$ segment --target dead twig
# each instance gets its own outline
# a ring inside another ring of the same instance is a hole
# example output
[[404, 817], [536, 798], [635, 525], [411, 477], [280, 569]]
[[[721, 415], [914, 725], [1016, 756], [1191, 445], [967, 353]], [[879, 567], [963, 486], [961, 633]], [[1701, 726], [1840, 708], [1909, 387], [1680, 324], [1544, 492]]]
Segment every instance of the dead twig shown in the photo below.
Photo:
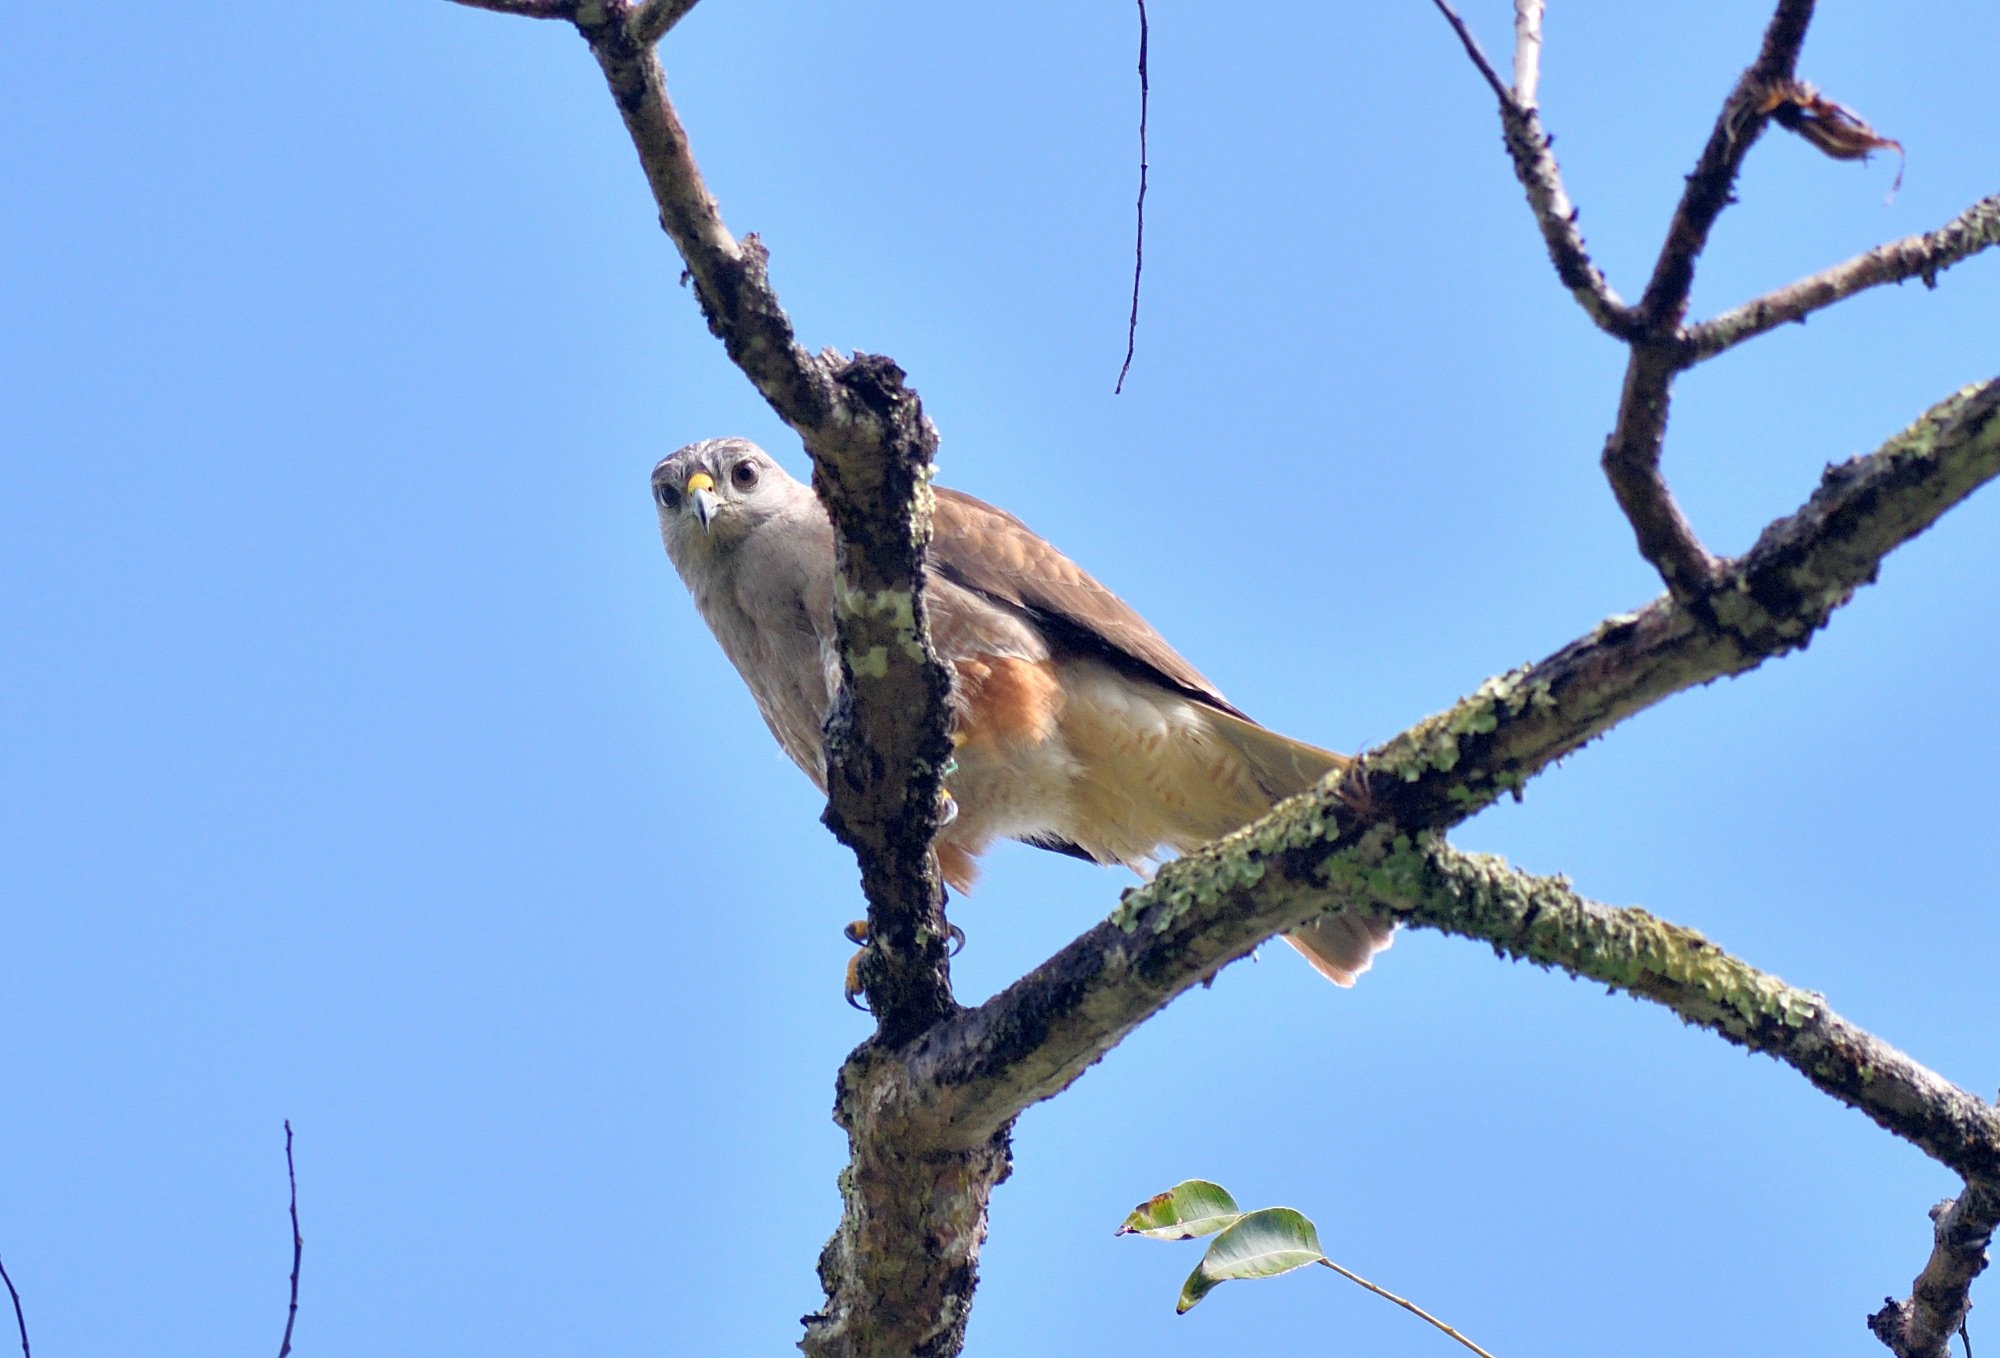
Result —
[[293, 1155], [293, 1133], [288, 1119], [284, 1121], [285, 1153], [290, 1194], [290, 1218], [292, 1230], [292, 1259], [288, 1315], [281, 1342], [278, 1358], [288, 1358], [298, 1307], [299, 1285], [303, 1243], [298, 1214], [296, 1177]]
[[1148, 167], [1147, 139], [1149, 96], [1148, 57], [1148, 24], [1145, 0], [1137, 0], [1139, 23], [1138, 71], [1141, 93], [1139, 127], [1140, 170], [1136, 212], [1135, 263], [1126, 351], [1114, 389], [1114, 395], [1120, 394], [1134, 355], [1143, 263], [1143, 246]]
[[5, 1268], [4, 1262], [0, 1262], [0, 1281], [4, 1283], [11, 1300], [17, 1323], [17, 1329], [24, 1358], [32, 1358], [21, 1298]]

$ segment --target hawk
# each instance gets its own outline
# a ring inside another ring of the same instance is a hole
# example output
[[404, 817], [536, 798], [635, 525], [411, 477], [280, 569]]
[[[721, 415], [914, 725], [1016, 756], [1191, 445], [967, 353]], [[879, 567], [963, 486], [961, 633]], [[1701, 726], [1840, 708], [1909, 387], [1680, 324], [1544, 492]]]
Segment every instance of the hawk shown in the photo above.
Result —
[[[945, 781], [955, 811], [934, 840], [941, 874], [959, 892], [971, 888], [978, 855], [995, 840], [1010, 839], [1147, 874], [1163, 851], [1182, 852], [1224, 836], [1348, 763], [1347, 757], [1278, 735], [1247, 718], [1131, 608], [1013, 516], [964, 493], [937, 487], [926, 597], [932, 642], [952, 672], [951, 714], [956, 766]], [[665, 548], [701, 614], [748, 687], [766, 723], [786, 753], [824, 792], [823, 723], [841, 681], [832, 603], [834, 544], [831, 525], [817, 496], [749, 440], [727, 437], [690, 444], [657, 464], [651, 482]], [[1389, 928], [1336, 913], [1284, 936], [1320, 971], [1335, 983], [1349, 986], [1392, 937]]]

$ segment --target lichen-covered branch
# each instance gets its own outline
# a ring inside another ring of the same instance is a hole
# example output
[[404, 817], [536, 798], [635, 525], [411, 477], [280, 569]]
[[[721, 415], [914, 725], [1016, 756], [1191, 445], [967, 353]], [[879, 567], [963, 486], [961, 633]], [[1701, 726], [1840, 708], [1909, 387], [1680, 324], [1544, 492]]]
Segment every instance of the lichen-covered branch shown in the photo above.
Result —
[[1327, 910], [1357, 903], [1350, 868], [1378, 862], [1394, 839], [1447, 829], [1637, 711], [1689, 687], [1739, 673], [1803, 645], [1856, 588], [1873, 580], [1882, 558], [2000, 471], [2000, 380], [1950, 396], [1872, 454], [1829, 468], [1818, 490], [1798, 512], [1769, 526], [1751, 551], [1722, 568], [1715, 590], [1697, 607], [1665, 595], [1635, 613], [1607, 619], [1588, 634], [1534, 665], [1494, 678], [1449, 710], [1416, 725], [1314, 792], [1286, 802], [1260, 821], [1163, 869], [1152, 883], [1129, 893], [1115, 914], [988, 1003], [936, 1026], [909, 1049], [902, 1094], [923, 1102], [967, 1140], [985, 1136], [1031, 1103], [1056, 1093], [1165, 1003], [1268, 938]]
[[844, 1222], [820, 1260], [828, 1303], [807, 1325], [806, 1351], [826, 1358], [957, 1352], [972, 1294], [988, 1195], [1009, 1168], [1004, 1133], [935, 1155], [913, 1154], [866, 1098], [873, 1047], [898, 1045], [957, 1009], [950, 989], [943, 893], [929, 845], [939, 822], [943, 771], [948, 761], [947, 672], [930, 644], [922, 587], [930, 536], [930, 473], [938, 437], [900, 369], [886, 358], [807, 352], [768, 279], [767, 254], [755, 236], [735, 237], [706, 187], [668, 90], [655, 42], [690, 6], [685, 0], [587, 0], [571, 14], [607, 80], [704, 316], [732, 360], [802, 440], [814, 463], [814, 485], [835, 526], [835, 610], [844, 683], [826, 728], [828, 825], [856, 853], [868, 906], [868, 943], [858, 973], [878, 1022], [876, 1037], [849, 1059], [835, 1116], [849, 1134], [853, 1160], [843, 1182]]
[[942, 770], [949, 758], [945, 705], [949, 677], [929, 644], [920, 585], [928, 546], [929, 476], [937, 436], [899, 367], [883, 357], [811, 354], [800, 344], [768, 278], [766, 253], [755, 237], [735, 238], [704, 183], [648, 34], [673, 8], [610, 3], [577, 21], [610, 85], [660, 210], [662, 224], [679, 250], [710, 328], [777, 413], [800, 434], [814, 462], [814, 483], [836, 527], [836, 608], [846, 683], [828, 730], [828, 826], [857, 852], [869, 905], [870, 945], [860, 973], [885, 1040], [895, 1042], [952, 1009], [942, 895], [927, 849], [938, 818]]
[[1884, 1307], [1867, 1319], [1870, 1330], [1899, 1358], [1949, 1358], [1951, 1337], [1963, 1331], [1971, 1304], [1969, 1292], [1972, 1281], [1985, 1270], [1996, 1222], [2000, 1222], [2000, 1180], [1969, 1181], [1957, 1199], [1944, 1201], [1931, 1208], [1934, 1248], [1913, 1285], [1911, 1296], [1902, 1301], [1886, 1298]]
[[1579, 903], [1576, 928], [1549, 935], [1559, 913], [1506, 914], [1507, 876], [1472, 891], [1466, 863], [1432, 838], [1651, 702], [1802, 646], [1892, 550], [2000, 470], [2000, 382], [1958, 393], [1874, 454], [1831, 469], [1809, 502], [1735, 561], [1713, 561], [1674, 508], [1658, 469], [1673, 374], [1698, 358], [1682, 325], [1694, 266], [1764, 115], [1757, 95], [1793, 70], [1812, 0], [1780, 0], [1761, 53], [1730, 98], [1682, 199], [1641, 305], [1622, 303], [1588, 256], [1534, 103], [1540, 5], [1520, 0], [1514, 89], [1503, 83], [1445, 0], [1436, 0], [1499, 99], [1509, 150], [1559, 274], [1596, 323], [1634, 348], [1618, 424], [1605, 450], [1607, 472], [1670, 592], [1532, 666], [1501, 676], [1250, 827], [1173, 863], [1107, 920], [985, 1006], [965, 1012], [951, 998], [941, 891], [930, 854], [945, 764], [947, 675], [929, 644], [923, 594], [935, 433], [899, 368], [885, 358], [808, 352], [778, 300], [758, 238], [732, 234], [705, 185], [667, 88], [656, 44], [693, 0], [458, 0], [467, 5], [575, 22], [606, 77], [705, 319], [736, 365], [805, 443], [837, 534], [835, 605], [846, 685], [827, 726], [829, 825], [856, 851], [869, 904], [870, 942], [860, 970], [879, 1029], [842, 1067], [835, 1116], [851, 1139], [841, 1226], [819, 1261], [827, 1304], [807, 1321], [803, 1347], [816, 1358], [955, 1354], [962, 1345], [991, 1189], [1008, 1173], [1010, 1122], [1023, 1107], [1058, 1091], [1164, 1003], [1270, 936], [1333, 908], [1386, 910], [1446, 928], [1438, 891], [1457, 881], [1452, 928], [1517, 928], [1551, 963], [1618, 972], [1623, 984], [1784, 1058], [1984, 1186], [1994, 1173], [1986, 1124], [1906, 1058], [1886, 1056], [1822, 1008], [1663, 924]]
[[1684, 364], [1704, 360], [1781, 325], [1804, 320], [1809, 315], [1867, 288], [1921, 278], [1930, 287], [1942, 271], [2000, 242], [2000, 197], [2000, 193], [1980, 200], [1937, 230], [1878, 246], [1840, 264], [1776, 290], [1687, 329], [1683, 347]]
[[1488, 943], [1499, 953], [1597, 981], [1660, 1004], [1690, 1022], [1791, 1066], [1822, 1091], [1859, 1111], [1963, 1176], [1988, 1180], [2000, 1174], [2000, 1112], [1832, 1011], [1825, 999], [1747, 965], [1694, 931], [1633, 908], [1616, 908], [1585, 900], [1561, 878], [1531, 876], [1491, 856], [1460, 852], [1438, 840], [1399, 840], [1374, 863], [1339, 863], [1332, 880], [1369, 897], [1385, 916]]

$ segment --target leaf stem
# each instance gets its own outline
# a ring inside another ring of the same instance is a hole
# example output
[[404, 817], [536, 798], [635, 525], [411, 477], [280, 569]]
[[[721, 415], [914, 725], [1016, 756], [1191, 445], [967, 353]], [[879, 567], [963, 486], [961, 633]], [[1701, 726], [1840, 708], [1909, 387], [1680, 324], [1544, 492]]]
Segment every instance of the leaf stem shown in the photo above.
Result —
[[1433, 1316], [1408, 1300], [1384, 1289], [1323, 1256], [1317, 1261], [1365, 1289], [1405, 1309], [1484, 1358], [1494, 1358], [1494, 1356], [1448, 1324]]

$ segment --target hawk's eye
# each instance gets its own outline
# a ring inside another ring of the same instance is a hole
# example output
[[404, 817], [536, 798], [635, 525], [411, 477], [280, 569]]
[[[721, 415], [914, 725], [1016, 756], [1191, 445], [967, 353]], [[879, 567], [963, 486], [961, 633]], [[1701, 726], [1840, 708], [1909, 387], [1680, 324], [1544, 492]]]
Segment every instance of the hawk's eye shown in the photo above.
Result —
[[677, 512], [681, 502], [681, 494], [670, 482], [660, 481], [655, 483], [655, 497], [659, 505], [669, 512]]
[[745, 460], [733, 465], [730, 474], [731, 483], [738, 491], [747, 491], [755, 487], [759, 478], [759, 469], [753, 461]]

